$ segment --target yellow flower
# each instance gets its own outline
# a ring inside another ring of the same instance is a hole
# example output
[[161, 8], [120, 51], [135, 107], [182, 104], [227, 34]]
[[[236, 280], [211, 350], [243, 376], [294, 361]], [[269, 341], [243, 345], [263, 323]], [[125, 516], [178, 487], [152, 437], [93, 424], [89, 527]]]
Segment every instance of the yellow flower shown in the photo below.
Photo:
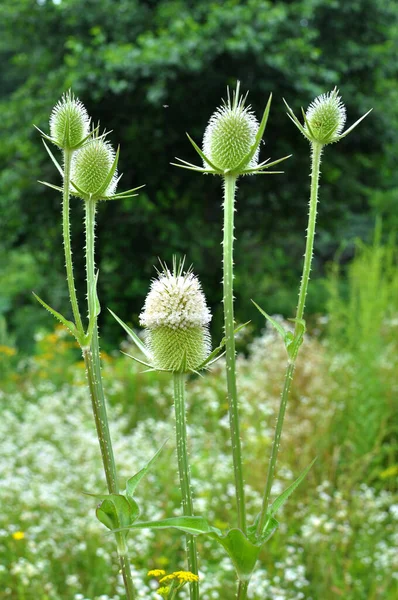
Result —
[[17, 353], [16, 352], [15, 348], [10, 347], [6, 345], [0, 345], [0, 353], [4, 354], [8, 356], [13, 356]]
[[159, 587], [156, 591], [156, 593], [163, 597], [167, 597], [170, 591], [170, 587], [168, 586], [164, 586], [160, 588]]
[[57, 334], [55, 333], [50, 333], [45, 336], [45, 341], [51, 344], [55, 344], [58, 342], [59, 338]]
[[101, 351], [101, 359], [105, 362], [112, 362], [113, 359], [111, 355], [110, 355], [104, 351]]
[[180, 583], [195, 582], [199, 581], [199, 577], [195, 574], [192, 573], [188, 571], [176, 571], [169, 575], [167, 575], [161, 579], [160, 578], [160, 583], [164, 583], [177, 579]]
[[379, 473], [379, 477], [382, 479], [386, 479], [391, 477], [395, 477], [398, 473], [398, 465], [393, 465], [391, 466]]
[[156, 569], [148, 571], [147, 575], [150, 576], [156, 577], [160, 577], [165, 575], [165, 571], [161, 569]]
[[17, 531], [12, 534], [13, 539], [17, 540], [17, 541], [21, 540], [25, 538], [25, 536], [24, 532], [20, 531]]

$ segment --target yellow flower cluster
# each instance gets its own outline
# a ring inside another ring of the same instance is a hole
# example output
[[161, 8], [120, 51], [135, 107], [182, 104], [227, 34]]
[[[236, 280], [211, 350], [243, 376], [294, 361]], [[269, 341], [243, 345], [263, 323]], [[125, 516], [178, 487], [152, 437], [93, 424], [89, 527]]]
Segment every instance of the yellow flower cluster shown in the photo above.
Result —
[[14, 540], [19, 541], [25, 538], [25, 536], [24, 532], [20, 531], [17, 531], [13, 533], [12, 536]]
[[165, 576], [161, 580], [160, 578], [160, 583], [166, 583], [171, 581], [177, 579], [179, 583], [195, 582], [199, 581], [199, 577], [195, 574], [188, 571], [177, 571]]
[[7, 356], [14, 356], [16, 353], [16, 349], [6, 345], [0, 345], [0, 354], [4, 354]]
[[[158, 578], [161, 585], [156, 591], [156, 593], [166, 599], [169, 598], [169, 593], [173, 593], [172, 597], [174, 598], [176, 591], [180, 590], [185, 584], [199, 581], [199, 577], [195, 574], [189, 571], [176, 571], [170, 574], [166, 575], [166, 572], [162, 569], [156, 569], [148, 571], [147, 575]], [[172, 585], [163, 585], [170, 583]]]
[[156, 577], [161, 577], [165, 575], [167, 573], [162, 569], [156, 569], [148, 571], [147, 575], [150, 576]]

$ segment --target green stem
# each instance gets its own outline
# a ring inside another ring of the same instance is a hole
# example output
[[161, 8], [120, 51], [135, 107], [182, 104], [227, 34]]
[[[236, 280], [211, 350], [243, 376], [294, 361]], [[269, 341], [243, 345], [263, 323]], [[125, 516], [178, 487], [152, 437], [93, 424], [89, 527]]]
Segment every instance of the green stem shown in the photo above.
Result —
[[175, 589], [172, 592], [171, 596], [170, 596], [169, 600], [175, 600], [177, 596], [177, 591], [179, 590]]
[[[95, 323], [91, 345], [82, 349], [86, 367], [88, 383], [91, 397], [94, 417], [109, 494], [115, 494], [119, 493], [116, 468], [108, 422], [106, 406], [101, 374], [100, 358], [97, 323]], [[95, 265], [94, 257], [95, 217], [96, 203], [89, 199], [85, 202], [86, 216], [86, 261], [87, 293], [89, 312], [89, 319], [92, 317], [96, 301]], [[135, 595], [131, 573], [127, 547], [125, 541], [124, 534], [119, 532], [115, 534], [120, 565], [126, 591], [126, 599], [135, 600]]]
[[[310, 198], [310, 206], [304, 262], [303, 271], [300, 288], [296, 318], [301, 319], [303, 318], [308, 286], [310, 275], [313, 252], [317, 211], [318, 195], [321, 157], [323, 145], [315, 142], [312, 145], [311, 187]], [[298, 326], [296, 321], [296, 333]]]
[[237, 597], [237, 600], [246, 600], [247, 596], [248, 586], [249, 586], [249, 582], [247, 582], [239, 581]]
[[64, 154], [64, 168], [63, 191], [63, 203], [62, 207], [63, 227], [63, 235], [65, 259], [68, 286], [71, 305], [75, 323], [79, 333], [83, 333], [83, 326], [79, 310], [75, 287], [73, 269], [70, 233], [69, 204], [70, 192], [70, 175], [72, 154], [73, 150], [65, 149]]
[[[309, 208], [309, 214], [303, 270], [300, 287], [298, 303], [296, 314], [295, 336], [300, 335], [300, 329], [299, 320], [303, 319], [306, 298], [311, 268], [316, 223], [320, 168], [321, 157], [323, 146], [318, 143], [312, 143], [312, 150], [311, 186]], [[281, 399], [269, 464], [261, 511], [256, 534], [261, 535], [265, 525], [267, 524], [267, 514], [275, 471], [282, 430], [287, 403], [295, 368], [297, 354], [288, 361]]]
[[236, 176], [226, 174], [224, 182], [224, 226], [223, 249], [223, 296], [226, 345], [226, 368], [230, 426], [237, 505], [238, 525], [242, 532], [246, 534], [246, 516], [241, 447], [236, 378], [235, 344], [234, 331], [233, 276], [234, 206], [236, 180]]
[[[182, 496], [183, 516], [194, 516], [191, 487], [189, 463], [188, 459], [187, 442], [186, 412], [185, 405], [185, 375], [180, 372], [173, 373], [174, 385], [174, 396], [176, 427], [176, 439], [179, 476]], [[187, 542], [188, 566], [191, 572], [198, 575], [198, 561], [197, 556], [196, 541], [194, 536], [187, 534], [186, 538]], [[190, 596], [191, 600], [199, 600], [199, 584], [193, 581], [190, 585]]]

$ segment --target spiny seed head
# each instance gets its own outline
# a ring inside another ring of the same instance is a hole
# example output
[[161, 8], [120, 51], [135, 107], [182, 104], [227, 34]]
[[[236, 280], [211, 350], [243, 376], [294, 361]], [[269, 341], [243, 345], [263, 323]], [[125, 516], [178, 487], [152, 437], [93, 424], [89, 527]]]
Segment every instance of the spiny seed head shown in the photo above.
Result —
[[51, 114], [49, 123], [51, 136], [58, 147], [62, 149], [72, 149], [77, 148], [84, 139], [89, 134], [90, 120], [86, 109], [79, 99], [75, 98], [70, 89], [54, 107]]
[[[219, 107], [211, 117], [205, 132], [203, 142], [203, 152], [218, 169], [233, 171], [242, 161], [249, 152], [255, 140], [259, 128], [259, 124], [250, 106], [244, 106], [246, 97], [239, 96], [239, 87], [234, 93], [232, 101], [228, 89], [228, 100]], [[258, 148], [251, 160], [241, 168], [253, 168], [257, 165], [259, 150]], [[204, 168], [208, 167], [204, 160]]]
[[153, 281], [140, 317], [140, 322], [147, 330], [147, 344], [152, 354], [155, 367], [176, 371], [180, 369], [185, 358], [186, 370], [192, 370], [198, 367], [205, 359], [210, 351], [210, 339], [208, 328], [211, 317], [199, 280], [190, 270], [183, 273], [183, 262], [178, 267], [174, 265], [173, 273], [164, 265], [157, 279]]
[[[74, 153], [71, 166], [71, 181], [85, 192], [86, 196], [92, 195], [93, 199], [98, 200], [107, 196], [111, 196], [116, 192], [117, 178], [117, 174], [116, 170], [106, 189], [102, 190], [111, 169], [115, 158], [115, 153], [110, 143], [102, 138], [95, 137]], [[72, 187], [72, 194], [83, 197], [83, 196]], [[99, 189], [103, 191], [99, 194], [98, 194]]]
[[181, 369], [185, 371], [195, 370], [207, 357], [210, 352], [210, 339], [208, 328], [199, 326], [185, 329], [175, 329], [168, 327], [160, 327], [146, 331], [146, 343], [152, 355], [155, 368], [177, 371]]
[[338, 141], [338, 136], [342, 133], [346, 119], [346, 110], [336, 87], [330, 92], [319, 96], [311, 103], [306, 112], [306, 117], [309, 127], [305, 124], [304, 128], [309, 138], [314, 141], [319, 142], [325, 145], [333, 142]]

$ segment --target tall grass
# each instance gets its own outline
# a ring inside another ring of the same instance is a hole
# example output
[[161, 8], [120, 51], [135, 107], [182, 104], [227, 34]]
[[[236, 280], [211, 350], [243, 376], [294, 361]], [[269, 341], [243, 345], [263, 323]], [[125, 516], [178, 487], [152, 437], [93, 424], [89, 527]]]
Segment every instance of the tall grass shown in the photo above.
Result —
[[327, 283], [329, 298], [327, 306], [328, 316], [328, 343], [334, 358], [331, 368], [337, 383], [336, 398], [341, 408], [332, 423], [331, 437], [341, 449], [339, 461], [346, 465], [350, 464], [350, 475], [356, 480], [362, 479], [366, 470], [368, 480], [377, 478], [382, 469], [391, 466], [394, 436], [397, 432], [396, 421], [396, 404], [393, 399], [398, 389], [394, 380], [394, 371], [397, 367], [398, 297], [398, 249], [395, 237], [391, 236], [383, 244], [382, 223], [377, 221], [372, 244], [367, 245], [357, 240], [355, 256], [344, 277], [337, 261], [332, 265]]

